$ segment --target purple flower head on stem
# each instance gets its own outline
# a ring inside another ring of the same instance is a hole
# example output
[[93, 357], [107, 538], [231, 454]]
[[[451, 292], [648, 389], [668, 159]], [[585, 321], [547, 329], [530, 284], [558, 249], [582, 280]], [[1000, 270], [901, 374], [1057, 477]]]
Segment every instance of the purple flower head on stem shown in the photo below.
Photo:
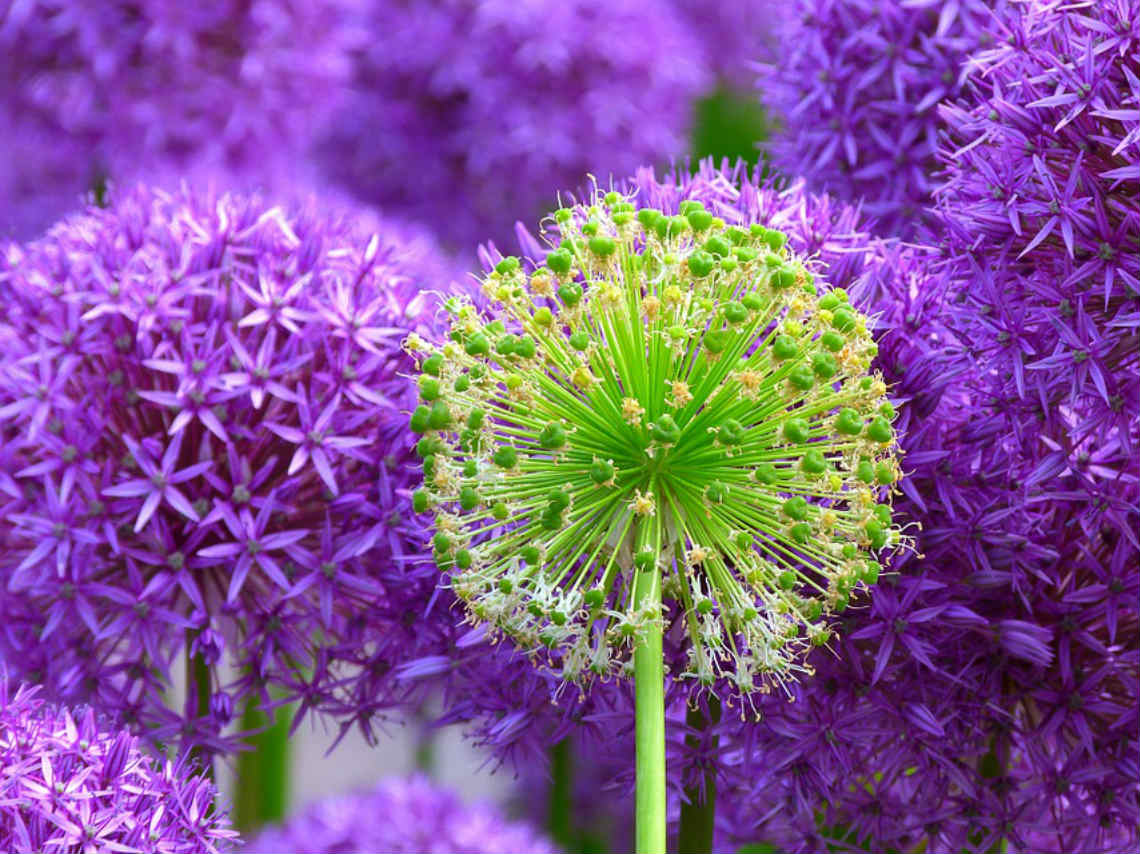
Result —
[[0, 673], [0, 850], [15, 852], [122, 851], [206, 854], [231, 850], [237, 837], [218, 801], [213, 782], [186, 763], [155, 758], [139, 751], [135, 737], [125, 730], [108, 729], [91, 709], [70, 710], [46, 704], [38, 697], [38, 689], [24, 685], [15, 687]]
[[[451, 274], [427, 240], [378, 218], [188, 189], [167, 193], [141, 187], [114, 196], [110, 207], [65, 220], [39, 242], [7, 248], [0, 285], [11, 300], [0, 370], [0, 509], [0, 605], [3, 653], [53, 695], [83, 701], [124, 718], [154, 740], [220, 749], [235, 703], [276, 695], [364, 727], [408, 693], [390, 673], [419, 647], [408, 614], [422, 607], [424, 582], [410, 562], [421, 535], [405, 509], [410, 443], [402, 428], [407, 406], [400, 339], [431, 321], [421, 310], [421, 289], [445, 286]], [[173, 712], [164, 702], [174, 660], [188, 652], [203, 664], [186, 713]]]
[[[940, 189], [936, 239], [942, 242], [959, 275], [976, 283], [958, 296], [959, 324], [979, 357], [1007, 366], [1000, 374], [1001, 395], [1023, 406], [1025, 417], [1053, 436], [1055, 460], [1083, 458], [1096, 477], [1126, 469], [1136, 452], [1135, 427], [1140, 416], [1140, 362], [1135, 339], [1140, 322], [1140, 64], [1140, 4], [1134, 0], [1065, 3], [1033, 0], [1003, 21], [1000, 44], [973, 57], [968, 87], [958, 101], [941, 109], [948, 128], [943, 150], [945, 186]], [[1056, 474], [1042, 469], [1035, 478]]]
[[774, 165], [788, 175], [804, 177], [813, 189], [824, 190], [846, 201], [862, 204], [864, 212], [877, 219], [880, 232], [908, 237], [916, 232], [930, 199], [939, 121], [936, 105], [959, 91], [962, 63], [971, 52], [990, 43], [994, 9], [1005, 5], [975, 0], [796, 0], [780, 15], [785, 24], [778, 30], [779, 49], [773, 61], [763, 66], [756, 84], [762, 100], [784, 126], [769, 143]]

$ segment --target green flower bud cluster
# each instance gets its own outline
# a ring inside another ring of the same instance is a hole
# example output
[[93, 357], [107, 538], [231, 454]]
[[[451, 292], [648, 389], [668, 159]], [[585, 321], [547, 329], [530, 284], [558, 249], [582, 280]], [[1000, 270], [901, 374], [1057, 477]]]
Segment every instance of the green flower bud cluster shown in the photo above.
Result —
[[415, 510], [434, 514], [433, 554], [474, 621], [486, 623], [537, 655], [545, 651], [568, 681], [628, 673], [632, 648], [647, 626], [664, 619], [661, 607], [634, 607], [633, 582], [638, 573], [660, 573], [661, 589], [692, 640], [687, 676], [706, 684], [727, 676], [746, 694], [795, 677], [808, 650], [829, 640], [828, 618], [878, 579], [882, 557], [902, 541], [891, 519], [891, 495], [901, 474], [886, 386], [869, 368], [876, 351], [864, 318], [839, 289], [828, 290], [787, 250], [784, 234], [759, 225], [730, 226], [692, 200], [671, 216], [611, 192], [584, 206], [554, 213], [559, 238], [541, 266], [529, 272], [516, 258], [504, 258], [481, 284], [493, 311], [484, 317], [464, 298], [449, 299], [450, 333], [442, 344], [411, 338], [405, 345], [419, 361], [421, 405], [410, 415], [424, 469], [424, 485], [414, 496]]

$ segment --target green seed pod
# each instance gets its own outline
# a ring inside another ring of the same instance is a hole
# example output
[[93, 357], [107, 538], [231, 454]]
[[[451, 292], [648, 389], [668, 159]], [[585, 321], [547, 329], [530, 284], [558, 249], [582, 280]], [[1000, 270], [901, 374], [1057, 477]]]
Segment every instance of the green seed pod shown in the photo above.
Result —
[[465, 486], [460, 489], [459, 500], [462, 509], [470, 511], [477, 507], [480, 503], [477, 491], [472, 486]]
[[839, 433], [849, 436], [857, 436], [862, 432], [864, 424], [862, 419], [857, 410], [848, 407], [841, 410], [836, 419], [836, 428]]
[[689, 270], [694, 276], [701, 277], [707, 277], [716, 267], [716, 261], [714, 257], [707, 253], [703, 252], [697, 252], [689, 256], [687, 263]]
[[828, 462], [823, 454], [819, 450], [813, 449], [809, 449], [804, 454], [800, 462], [800, 467], [807, 475], [818, 475], [826, 473], [829, 468]]
[[772, 352], [776, 359], [781, 360], [787, 360], [795, 357], [799, 352], [799, 346], [795, 339], [782, 333], [774, 338], [772, 344]]
[[602, 258], [607, 258], [613, 255], [617, 248], [616, 242], [611, 238], [603, 236], [591, 237], [587, 244], [592, 252]]
[[508, 444], [500, 447], [494, 453], [493, 460], [496, 465], [502, 468], [513, 468], [517, 463], [518, 457], [516, 449]]
[[801, 496], [795, 496], [786, 500], [782, 507], [783, 513], [795, 521], [803, 521], [807, 519], [809, 510], [809, 506], [806, 500]]
[[440, 430], [444, 429], [450, 425], [452, 421], [450, 412], [446, 403], [441, 400], [435, 402], [431, 408], [429, 416], [429, 426], [434, 430]]
[[480, 333], [476, 333], [469, 338], [465, 345], [465, 352], [471, 356], [487, 356], [490, 352], [490, 342], [486, 335]]
[[421, 376], [419, 383], [420, 395], [423, 400], [430, 402], [437, 400], [440, 397], [441, 389], [439, 380], [430, 376]]
[[842, 350], [846, 343], [846, 341], [841, 334], [832, 330], [828, 330], [821, 335], [819, 340], [822, 346], [827, 350], [834, 353]]
[[429, 423], [431, 411], [426, 405], [419, 405], [413, 412], [410, 418], [409, 427], [412, 432], [418, 434], [424, 434], [429, 428]]
[[564, 282], [557, 290], [558, 296], [567, 307], [572, 308], [578, 305], [582, 298], [583, 294], [583, 290], [581, 285], [575, 282]]
[[893, 430], [889, 422], [883, 416], [877, 416], [870, 424], [867, 428], [867, 436], [877, 442], [885, 444], [890, 442], [893, 437]]
[[836, 375], [838, 368], [836, 360], [834, 356], [827, 352], [818, 352], [812, 355], [812, 369], [815, 374], [822, 379], [829, 379]]
[[789, 442], [795, 444], [802, 444], [807, 441], [809, 435], [810, 427], [809, 423], [806, 419], [799, 417], [791, 417], [784, 423], [783, 430], [784, 438]]
[[565, 446], [567, 440], [565, 428], [560, 424], [553, 422], [546, 425], [539, 434], [539, 443], [541, 447], [550, 450], [556, 450]]
[[749, 311], [741, 302], [729, 302], [723, 307], [724, 315], [727, 321], [732, 324], [742, 324], [748, 319]]
[[601, 485], [606, 484], [614, 478], [615, 472], [614, 466], [609, 461], [595, 460], [590, 467], [590, 478], [593, 483], [597, 485]]

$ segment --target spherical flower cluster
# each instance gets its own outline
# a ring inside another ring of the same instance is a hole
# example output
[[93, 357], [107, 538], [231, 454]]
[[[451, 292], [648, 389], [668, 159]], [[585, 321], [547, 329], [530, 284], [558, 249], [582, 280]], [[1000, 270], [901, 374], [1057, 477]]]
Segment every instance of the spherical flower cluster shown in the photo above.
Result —
[[407, 348], [420, 358], [420, 404], [410, 420], [424, 458], [425, 488], [415, 494], [416, 511], [435, 513], [434, 555], [475, 620], [489, 623], [528, 650], [554, 649], [562, 676], [569, 680], [622, 673], [647, 625], [664, 620], [660, 604], [644, 591], [660, 571], [665, 598], [682, 605], [692, 653], [680, 676], [707, 686], [728, 675], [742, 694], [794, 677], [804, 651], [829, 639], [823, 615], [843, 611], [856, 589], [875, 582], [881, 567], [871, 554], [900, 541], [891, 525], [890, 490], [900, 476], [885, 385], [867, 371], [875, 352], [864, 317], [850, 307], [842, 290], [821, 291], [800, 261], [787, 253], [785, 234], [762, 226], [731, 227], [693, 200], [672, 217], [610, 191], [587, 207], [556, 212], [559, 239], [541, 267], [528, 275], [514, 256], [501, 260], [482, 285], [496, 312], [483, 320], [471, 305], [453, 298], [450, 341], [437, 347], [412, 337]]
[[[6, 134], [0, 159], [17, 167], [0, 186], [0, 208], [14, 209], [16, 232], [27, 236], [47, 226], [104, 176], [121, 181], [193, 169], [219, 170], [250, 185], [272, 182], [277, 171], [292, 176], [296, 155], [307, 145], [315, 128], [335, 107], [350, 73], [349, 54], [356, 37], [346, 22], [349, 0], [226, 0], [207, 4], [160, 0], [31, 0], [8, 5], [0, 20], [0, 114], [14, 117], [21, 132], [13, 141]], [[42, 212], [43, 216], [20, 212], [26, 205], [43, 206], [38, 197], [45, 184], [67, 207]], [[18, 143], [31, 133], [51, 141], [33, 153]]]
[[[938, 250], [905, 250], [873, 241], [852, 208], [806, 192], [801, 182], [782, 189], [770, 180], [705, 162], [695, 174], [658, 177], [647, 169], [618, 189], [636, 193], [635, 203], [675, 214], [683, 201], [696, 199], [732, 225], [760, 222], [787, 233], [789, 245], [811, 271], [848, 291], [852, 304], [875, 318], [876, 360], [900, 413], [896, 422], [906, 473], [893, 509], [903, 523], [917, 522], [915, 552], [903, 551], [881, 578], [869, 609], [849, 608], [840, 616], [838, 655], [818, 649], [808, 661], [817, 675], [792, 687], [795, 703], [776, 695], [754, 697], [762, 720], [724, 713], [716, 725], [687, 727], [690, 684], [667, 679], [670, 788], [694, 792], [710, 768], [718, 784], [719, 848], [765, 840], [791, 852], [859, 844], [874, 850], [912, 850], [925, 840], [930, 850], [987, 850], [1003, 838], [1022, 851], [1133, 850], [1140, 821], [1140, 742], [1133, 738], [1140, 701], [1140, 543], [1140, 482], [1100, 468], [1104, 447], [1067, 462], [1046, 442], [1023, 444], [1037, 418], [1023, 416], [993, 359], [979, 359], [966, 347], [956, 300], [966, 286], [946, 272]], [[614, 809], [615, 788], [632, 782], [627, 753], [633, 699], [621, 685], [598, 685], [585, 698], [565, 694], [552, 706], [557, 680], [513, 658], [507, 663], [462, 634], [453, 648], [448, 720], [466, 721], [474, 738], [508, 760], [542, 761], [546, 747], [577, 730], [585, 745], [576, 760], [581, 777], [601, 781], [587, 807], [603, 814]], [[664, 638], [667, 662], [679, 674], [688, 658], [683, 620]], [[528, 238], [525, 252], [542, 258], [542, 245]], [[1109, 330], [1124, 348], [1130, 329]]]
[[318, 801], [279, 827], [269, 829], [250, 842], [246, 849], [251, 852], [295, 852], [299, 854], [352, 854], [356, 852], [390, 852], [394, 854], [420, 854], [424, 852], [452, 852], [456, 854], [554, 854], [551, 843], [526, 824], [506, 821], [497, 809], [485, 804], [464, 804], [455, 793], [439, 787], [422, 777], [385, 780], [373, 789]]
[[780, 15], [784, 23], [777, 33], [781, 48], [772, 62], [764, 66], [756, 83], [763, 101], [785, 125], [769, 143], [774, 165], [786, 174], [805, 177], [812, 186], [855, 204], [877, 219], [880, 233], [912, 236], [920, 224], [932, 190], [939, 119], [936, 105], [959, 92], [962, 63], [971, 52], [989, 44], [994, 13], [1006, 4], [976, 0], [796, 0]]
[[[419, 634], [410, 615], [415, 550], [423, 536], [404, 506], [411, 474], [404, 373], [412, 367], [399, 348], [400, 339], [422, 326], [416, 294], [440, 282], [430, 246], [391, 238], [402, 229], [307, 208], [279, 208], [262, 199], [184, 190], [173, 195], [141, 187], [114, 199], [110, 207], [64, 221], [39, 242], [9, 249], [0, 273], [9, 309], [0, 362], [0, 506], [4, 511], [0, 534], [0, 648], [13, 667], [61, 697], [82, 699], [143, 728], [157, 742], [222, 747], [221, 732], [244, 698], [277, 695], [367, 726], [377, 713], [404, 696], [391, 677], [392, 668], [417, 649]], [[191, 657], [190, 698], [184, 711], [166, 708], [165, 696], [177, 656]]]
[[553, 202], [556, 190], [582, 181], [587, 172], [622, 172], [684, 152], [692, 101], [708, 84], [700, 63], [701, 47], [689, 37], [668, 3], [661, 0], [442, 0], [371, 0], [364, 24], [373, 36], [356, 61], [354, 96], [331, 126], [322, 157], [332, 177], [372, 203], [430, 224], [445, 240], [473, 248], [479, 240], [508, 238], [515, 219], [537, 216]]
[[1002, 366], [1000, 395], [1024, 405], [1060, 446], [1052, 449], [1068, 458], [1095, 455], [1097, 467], [1123, 473], [1136, 450], [1135, 438], [1140, 417], [1140, 361], [1134, 337], [1140, 324], [1140, 139], [1140, 4], [1134, 0], [1068, 3], [1034, 0], [1006, 22], [1001, 45], [974, 57], [968, 92], [941, 112], [948, 127], [945, 185], [940, 191], [938, 232], [961, 276], [972, 282], [960, 295], [959, 322], [977, 357]]
[[37, 689], [22, 685], [13, 690], [6, 677], [0, 674], [0, 850], [11, 852], [133, 851], [178, 854], [210, 854], [231, 849], [237, 834], [229, 828], [228, 817], [216, 802], [217, 792], [212, 782], [183, 763], [156, 759], [140, 752], [132, 734], [105, 728], [90, 709], [74, 712], [44, 704], [37, 696]]

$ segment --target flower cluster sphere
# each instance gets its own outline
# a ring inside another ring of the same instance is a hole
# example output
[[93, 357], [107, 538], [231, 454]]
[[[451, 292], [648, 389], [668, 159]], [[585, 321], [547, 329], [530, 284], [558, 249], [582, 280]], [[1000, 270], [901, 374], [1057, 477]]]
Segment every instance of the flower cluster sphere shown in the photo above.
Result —
[[498, 314], [485, 320], [464, 300], [450, 300], [451, 334], [441, 347], [411, 337], [407, 348], [420, 357], [420, 405], [411, 417], [424, 461], [425, 487], [414, 495], [415, 510], [435, 513], [434, 553], [473, 618], [513, 637], [524, 650], [555, 650], [562, 677], [570, 681], [621, 673], [646, 625], [663, 619], [661, 608], [641, 603], [635, 578], [664, 570], [663, 592], [682, 607], [692, 645], [684, 675], [708, 687], [725, 674], [744, 695], [760, 689], [757, 676], [783, 681], [799, 671], [803, 651], [828, 640], [823, 615], [845, 609], [855, 590], [877, 579], [881, 566], [868, 553], [899, 544], [888, 495], [900, 476], [886, 384], [867, 370], [875, 351], [865, 320], [838, 289], [821, 293], [810, 273], [786, 250], [784, 234], [761, 226], [730, 227], [693, 200], [671, 217], [610, 191], [587, 207], [555, 212], [560, 242], [529, 275], [514, 256], [501, 260], [483, 285]]
[[1120, 474], [1127, 470], [1136, 446], [1140, 409], [1140, 361], [1134, 338], [1140, 319], [1140, 111], [1140, 1], [1068, 3], [1034, 0], [1004, 22], [1001, 44], [974, 57], [968, 87], [959, 101], [941, 110], [948, 131], [944, 146], [945, 184], [939, 191], [938, 238], [961, 275], [975, 283], [961, 294], [957, 322], [978, 356], [1001, 366], [1002, 397], [1020, 402], [1044, 433], [1065, 436], [1058, 451]]
[[497, 810], [481, 804], [465, 805], [453, 792], [436, 786], [422, 776], [408, 779], [388, 779], [373, 789], [319, 801], [281, 826], [267, 830], [249, 843], [247, 850], [254, 852], [296, 852], [300, 854], [345, 854], [364, 851], [381, 851], [393, 854], [417, 854], [428, 851], [458, 854], [554, 854], [551, 843], [525, 824], [506, 821]]
[[845, 201], [861, 204], [864, 211], [877, 219], [882, 232], [908, 237], [915, 234], [935, 183], [937, 139], [940, 128], [937, 104], [961, 91], [961, 66], [970, 53], [991, 43], [992, 18], [1005, 4], [976, 0], [794, 0], [779, 29], [781, 49], [761, 71], [756, 84], [767, 107], [785, 124], [769, 143], [774, 165], [786, 174], [805, 177], [814, 189], [826, 191]]
[[140, 752], [130, 732], [105, 729], [90, 709], [75, 713], [43, 703], [36, 688], [22, 685], [12, 690], [5, 676], [0, 677], [0, 834], [0, 849], [11, 852], [132, 851], [177, 854], [213, 853], [232, 849], [236, 833], [230, 829], [227, 815], [216, 803], [217, 792], [211, 781], [183, 763], [159, 760]]
[[479, 241], [509, 239], [515, 219], [537, 217], [553, 203], [556, 188], [577, 185], [589, 170], [622, 173], [684, 152], [693, 99], [708, 85], [700, 47], [666, 0], [416, 0], [372, 0], [361, 10], [372, 41], [356, 54], [352, 97], [330, 128], [321, 158], [331, 177], [371, 203], [431, 225], [447, 241], [473, 250]]
[[[389, 680], [390, 669], [415, 645], [402, 598], [408, 585], [405, 550], [421, 539], [398, 494], [410, 482], [401, 372], [410, 368], [398, 341], [418, 326], [415, 297], [434, 271], [425, 246], [384, 237], [383, 223], [273, 205], [263, 199], [187, 191], [171, 194], [140, 187], [116, 198], [111, 207], [66, 220], [36, 244], [8, 248], [0, 279], [11, 306], [0, 371], [0, 510], [0, 571], [5, 655], [55, 694], [80, 698], [146, 729], [154, 739], [215, 747], [237, 701], [269, 691], [365, 723], [401, 693]], [[164, 706], [172, 661], [187, 648], [203, 668], [183, 714]]]

